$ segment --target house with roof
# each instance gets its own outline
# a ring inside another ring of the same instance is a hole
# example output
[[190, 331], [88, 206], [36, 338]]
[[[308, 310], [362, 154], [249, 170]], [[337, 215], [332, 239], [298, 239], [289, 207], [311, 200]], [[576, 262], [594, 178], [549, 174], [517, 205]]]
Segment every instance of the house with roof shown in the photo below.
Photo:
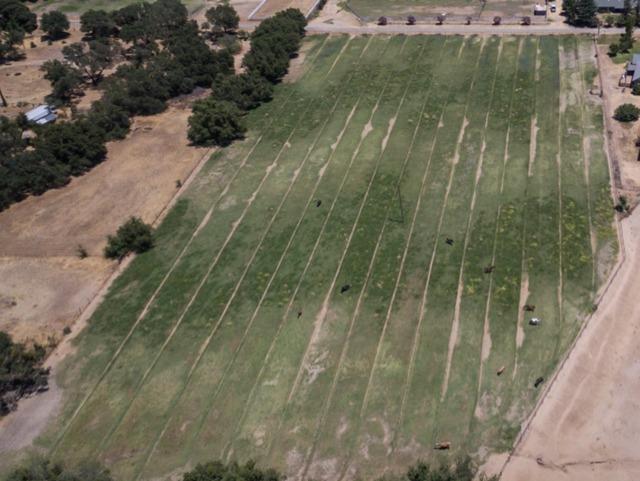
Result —
[[632, 58], [627, 64], [625, 70], [625, 83], [632, 87], [637, 84], [640, 80], [640, 54], [633, 54]]
[[44, 125], [53, 122], [57, 119], [57, 115], [54, 108], [48, 105], [41, 105], [25, 113], [26, 118], [30, 123], [34, 123], [38, 125]]
[[[624, 0], [595, 0], [596, 7], [599, 12], [605, 12], [620, 13], [624, 11]], [[631, 7], [634, 8], [637, 0], [631, 0]]]

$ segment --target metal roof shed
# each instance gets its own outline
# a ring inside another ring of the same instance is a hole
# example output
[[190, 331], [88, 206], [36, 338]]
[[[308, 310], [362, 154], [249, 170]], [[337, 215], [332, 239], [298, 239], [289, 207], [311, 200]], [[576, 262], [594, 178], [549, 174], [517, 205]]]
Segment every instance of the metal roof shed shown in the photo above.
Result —
[[29, 111], [25, 114], [28, 121], [39, 125], [43, 125], [54, 121], [58, 118], [53, 108], [47, 105], [41, 105]]

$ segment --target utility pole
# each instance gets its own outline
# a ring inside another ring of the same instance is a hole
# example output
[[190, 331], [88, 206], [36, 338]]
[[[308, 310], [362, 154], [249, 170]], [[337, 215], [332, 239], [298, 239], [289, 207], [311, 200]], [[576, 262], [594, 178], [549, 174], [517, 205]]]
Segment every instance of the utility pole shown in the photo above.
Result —
[[6, 108], [7, 106], [8, 108], [8, 104], [5, 97], [4, 96], [1, 89], [0, 90], [0, 99], [2, 103], [2, 106]]

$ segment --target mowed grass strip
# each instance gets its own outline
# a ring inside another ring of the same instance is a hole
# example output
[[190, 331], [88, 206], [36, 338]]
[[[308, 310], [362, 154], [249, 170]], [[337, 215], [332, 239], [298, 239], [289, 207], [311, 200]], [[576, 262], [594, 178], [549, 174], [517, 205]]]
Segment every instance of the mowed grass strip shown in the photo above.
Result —
[[[85, 438], [87, 426], [91, 425], [91, 441], [83, 442], [82, 448], [73, 450], [73, 454], [81, 458], [92, 452], [111, 427], [119, 405], [131, 394], [142, 373], [162, 344], [197, 288], [199, 283], [218, 254], [223, 243], [244, 211], [247, 202], [271, 172], [267, 168], [285, 145], [286, 140], [297, 125], [309, 99], [299, 94], [300, 89], [293, 87], [297, 93], [292, 95], [287, 109], [278, 114], [277, 121], [270, 125], [262, 140], [251, 153], [250, 161], [255, 167], [244, 172], [228, 190], [226, 198], [218, 207], [207, 224], [203, 226], [193, 244], [132, 336], [109, 372], [99, 384], [71, 427], [67, 437], [73, 443], [73, 437]], [[325, 53], [318, 58], [318, 71], [313, 74], [321, 76], [328, 71], [347, 38], [337, 38], [327, 44], [326, 48], [332, 55]], [[134, 316], [125, 312], [117, 311], [113, 313], [106, 312], [104, 318], [96, 316], [99, 323], [107, 323], [120, 314], [133, 323]], [[269, 209], [268, 203], [262, 207]], [[61, 449], [65, 449], [63, 439]]]
[[[508, 449], [540, 391], [532, 386], [538, 376], [548, 377], [582, 321], [617, 252], [601, 129], [601, 106], [586, 93], [595, 73], [587, 39], [548, 37], [333, 37], [312, 38], [300, 81], [278, 86], [275, 101], [249, 114], [249, 138], [215, 154], [158, 231], [158, 246], [136, 260], [120, 279], [79, 340], [79, 354], [68, 362], [63, 381], [68, 385], [76, 375], [80, 383], [69, 390], [61, 423], [66, 429], [54, 456], [75, 460], [96, 452], [121, 479], [157, 479], [188, 465], [213, 458], [245, 460], [251, 458], [301, 479], [346, 479], [377, 476], [390, 469], [399, 470], [419, 458], [436, 460], [444, 454], [432, 448], [437, 440], [454, 444], [445, 457], [465, 452], [484, 454]], [[536, 328], [526, 323], [533, 314], [544, 321]], [[524, 302], [537, 305], [534, 314], [522, 312]], [[581, 244], [572, 253], [568, 242]], [[41, 443], [56, 443], [50, 434]]]

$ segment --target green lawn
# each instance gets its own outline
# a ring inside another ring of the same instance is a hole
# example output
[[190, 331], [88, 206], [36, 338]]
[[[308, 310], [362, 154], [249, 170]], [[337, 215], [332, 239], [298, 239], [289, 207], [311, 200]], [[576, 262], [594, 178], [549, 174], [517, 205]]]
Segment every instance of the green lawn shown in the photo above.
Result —
[[[537, 376], [548, 378], [579, 328], [617, 255], [599, 101], [587, 92], [595, 71], [590, 41], [585, 37], [376, 37], [312, 36], [304, 75], [297, 83], [279, 85], [273, 101], [250, 114], [248, 139], [214, 155], [158, 231], [157, 247], [138, 257], [116, 283], [77, 342], [77, 354], [67, 360], [59, 380], [65, 388], [64, 410], [38, 444], [69, 461], [98, 455], [122, 481], [161, 477], [189, 464], [212, 458], [252, 459], [280, 468], [296, 479], [368, 478], [415, 461], [465, 453], [483, 455], [508, 449], [540, 391], [532, 386]], [[531, 328], [521, 308], [524, 303], [534, 304], [542, 325]], [[431, 449], [441, 439], [453, 443], [446, 454]]]

